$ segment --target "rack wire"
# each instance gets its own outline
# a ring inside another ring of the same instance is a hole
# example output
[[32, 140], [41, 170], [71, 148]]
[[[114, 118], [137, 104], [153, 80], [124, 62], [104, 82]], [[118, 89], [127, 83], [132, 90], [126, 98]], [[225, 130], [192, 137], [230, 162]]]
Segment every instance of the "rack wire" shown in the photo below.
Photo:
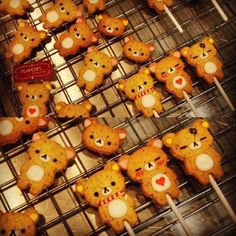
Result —
[[[165, 13], [158, 15], [146, 5], [146, 1], [136, 0], [108, 0], [106, 4], [106, 12], [112, 16], [125, 17], [129, 20], [128, 30], [120, 37], [111, 39], [105, 38], [100, 39], [98, 48], [104, 52], [119, 59], [119, 66], [106, 80], [102, 86], [89, 93], [79, 89], [76, 84], [78, 72], [82, 65], [86, 50], [65, 59], [61, 58], [58, 53], [53, 47], [55, 41], [63, 31], [69, 28], [70, 24], [63, 24], [59, 29], [50, 31], [48, 40], [39, 47], [26, 63], [36, 60], [49, 60], [54, 66], [55, 73], [53, 83], [54, 87], [49, 104], [49, 116], [51, 120], [47, 133], [50, 138], [62, 144], [74, 147], [77, 153], [75, 163], [64, 172], [59, 174], [54, 185], [39, 196], [35, 197], [18, 189], [16, 183], [21, 165], [28, 158], [26, 153], [31, 137], [24, 137], [16, 144], [7, 146], [1, 149], [0, 158], [0, 208], [4, 211], [22, 211], [29, 207], [34, 207], [45, 217], [39, 224], [39, 235], [110, 235], [114, 235], [112, 230], [101, 222], [97, 216], [97, 211], [84, 203], [83, 199], [79, 199], [74, 192], [74, 184], [78, 178], [89, 176], [103, 167], [108, 159], [101, 155], [95, 155], [86, 150], [81, 144], [81, 133], [84, 127], [75, 120], [62, 121], [55, 115], [55, 104], [59, 101], [64, 101], [68, 103], [76, 103], [88, 100], [97, 107], [92, 116], [100, 117], [100, 121], [115, 127], [122, 127], [128, 130], [128, 138], [117, 155], [112, 156], [109, 160], [117, 160], [122, 153], [130, 153], [145, 145], [148, 140], [179, 129], [184, 127], [193, 121], [193, 114], [185, 101], [177, 101], [170, 95], [166, 93], [162, 84], [156, 82], [156, 86], [162, 90], [162, 101], [165, 111], [160, 115], [161, 119], [143, 119], [141, 114], [134, 110], [132, 104], [117, 90], [117, 83], [120, 79], [127, 78], [138, 71], [140, 67], [127, 61], [122, 54], [123, 37], [131, 35], [146, 42], [155, 43], [156, 51], [152, 56], [151, 61], [141, 66], [146, 66], [151, 62], [160, 60], [171, 51], [179, 49], [186, 45], [190, 45], [204, 36], [209, 35], [213, 36], [221, 59], [224, 63], [225, 76], [222, 85], [232, 101], [235, 101], [236, 73], [236, 2], [232, 0], [226, 0], [218, 1], [229, 17], [228, 23], [223, 21], [210, 1], [182, 0], [177, 0], [171, 10], [185, 31], [181, 35]], [[211, 131], [214, 137], [215, 146], [224, 158], [222, 164], [225, 171], [225, 176], [219, 184], [235, 210], [236, 206], [234, 200], [236, 195], [235, 130], [236, 126], [235, 115], [229, 109], [215, 86], [209, 86], [196, 77], [191, 67], [187, 66], [186, 70], [190, 73], [194, 89], [191, 99], [203, 117], [208, 117], [211, 121]], [[180, 180], [181, 195], [176, 203], [186, 220], [190, 225], [194, 235], [229, 235], [236, 230], [233, 224], [212, 189], [199, 186], [192, 178], [184, 174], [181, 164], [172, 158], [166, 149], [169, 157], [169, 166], [175, 170]], [[136, 210], [139, 218], [139, 223], [134, 229], [137, 235], [165, 235], [170, 234], [183, 235], [182, 229], [170, 208], [166, 207], [159, 209], [141, 193], [139, 186], [130, 181], [126, 175], [128, 193], [134, 197], [137, 206]], [[6, 116], [20, 116], [21, 106], [16, 89], [12, 83], [12, 65], [3, 55], [4, 49], [17, 28], [17, 19], [8, 15], [0, 18], [0, 42], [1, 46], [0, 81], [3, 92], [1, 92], [1, 113]], [[43, 29], [37, 18], [53, 3], [45, 0], [32, 0], [31, 5], [34, 10], [27, 13], [25, 19], [38, 29]], [[95, 15], [84, 14], [94, 32], [97, 32]], [[82, 2], [76, 1], [78, 5]]]

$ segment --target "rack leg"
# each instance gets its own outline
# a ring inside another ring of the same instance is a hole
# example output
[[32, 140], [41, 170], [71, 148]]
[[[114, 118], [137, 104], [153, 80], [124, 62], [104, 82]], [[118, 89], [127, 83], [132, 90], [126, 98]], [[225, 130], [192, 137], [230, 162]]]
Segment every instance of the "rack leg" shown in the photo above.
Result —
[[229, 20], [228, 19], [228, 18], [222, 9], [219, 5], [217, 1], [215, 0], [211, 0], [213, 4], [217, 10], [224, 20], [225, 21]]
[[127, 231], [130, 236], [135, 236], [135, 234], [132, 228], [128, 222], [126, 221], [124, 221], [124, 225]]
[[190, 107], [194, 113], [196, 117], [200, 117], [200, 114], [193, 104], [187, 93], [184, 91], [183, 92], [184, 96]]
[[176, 216], [178, 219], [186, 234], [187, 235], [189, 236], [192, 235], [190, 230], [186, 222], [183, 217], [178, 210], [178, 209], [175, 204], [170, 195], [168, 194], [166, 194], [166, 196], [168, 203]]
[[212, 186], [215, 191], [223, 204], [225, 208], [233, 220], [235, 223], [236, 221], [236, 216], [234, 212], [224, 195], [222, 191], [219, 187], [212, 175], [209, 175], [209, 179]]

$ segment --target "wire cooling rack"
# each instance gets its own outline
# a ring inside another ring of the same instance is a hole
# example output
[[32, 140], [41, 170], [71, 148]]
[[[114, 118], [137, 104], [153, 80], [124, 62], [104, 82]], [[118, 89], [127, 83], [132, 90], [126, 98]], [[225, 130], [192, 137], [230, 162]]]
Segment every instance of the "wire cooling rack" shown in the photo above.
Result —
[[[0, 160], [0, 208], [4, 211], [22, 211], [29, 207], [34, 206], [44, 217], [39, 224], [39, 235], [114, 235], [113, 231], [99, 220], [96, 210], [85, 204], [83, 200], [77, 198], [73, 191], [76, 180], [81, 177], [87, 177], [103, 167], [107, 159], [101, 155], [95, 155], [87, 151], [81, 144], [81, 133], [84, 127], [73, 120], [62, 122], [55, 114], [55, 104], [60, 101], [64, 101], [68, 103], [76, 103], [88, 100], [96, 106], [93, 116], [102, 117], [100, 121], [115, 127], [122, 127], [128, 130], [128, 138], [117, 155], [112, 156], [109, 160], [117, 160], [122, 153], [131, 153], [147, 143], [147, 141], [155, 137], [160, 137], [167, 132], [178, 130], [193, 121], [193, 114], [186, 101], [177, 101], [170, 95], [166, 93], [162, 84], [156, 82], [156, 86], [162, 91], [162, 103], [165, 110], [160, 119], [145, 119], [134, 109], [132, 104], [117, 90], [117, 82], [123, 78], [127, 78], [138, 71], [139, 66], [129, 62], [123, 58], [122, 51], [123, 37], [131, 35], [146, 42], [155, 43], [156, 49], [150, 62], [157, 61], [165, 56], [171, 51], [193, 43], [207, 35], [214, 37], [220, 58], [224, 63], [225, 76], [222, 85], [233, 102], [235, 101], [236, 74], [236, 2], [232, 0], [218, 1], [229, 18], [229, 22], [224, 22], [210, 1], [198, 0], [177, 0], [171, 10], [185, 31], [181, 35], [165, 13], [158, 15], [152, 10], [147, 7], [146, 1], [136, 0], [108, 0], [106, 12], [113, 16], [129, 18], [129, 29], [120, 37], [112, 39], [101, 38], [98, 48], [104, 52], [119, 59], [119, 66], [105, 81], [104, 85], [89, 93], [79, 89], [76, 84], [76, 79], [86, 51], [82, 51], [74, 56], [63, 59], [53, 47], [55, 41], [63, 31], [69, 28], [69, 24], [62, 25], [59, 29], [50, 31], [48, 40], [38, 48], [27, 62], [37, 60], [50, 60], [54, 67], [55, 72], [48, 115], [51, 119], [47, 133], [50, 138], [64, 145], [73, 146], [77, 152], [77, 157], [74, 164], [64, 173], [60, 173], [54, 185], [38, 197], [22, 192], [17, 188], [16, 183], [20, 168], [23, 162], [27, 160], [26, 151], [30, 142], [30, 137], [24, 137], [16, 144], [7, 146], [1, 149]], [[196, 77], [191, 67], [186, 67], [192, 79], [194, 89], [191, 98], [201, 115], [211, 119], [211, 130], [215, 140], [214, 145], [224, 158], [222, 164], [225, 171], [225, 176], [219, 184], [232, 205], [236, 210], [236, 203], [232, 200], [236, 198], [235, 163], [235, 115], [230, 110], [215, 87], [207, 85]], [[169, 164], [177, 173], [180, 183], [181, 194], [176, 203], [191, 228], [193, 235], [229, 235], [236, 230], [218, 198], [212, 189], [199, 186], [193, 179], [185, 175], [180, 164], [169, 155]], [[127, 191], [135, 199], [139, 220], [139, 224], [134, 229], [137, 235], [183, 235], [183, 231], [173, 213], [168, 206], [160, 209], [142, 194], [138, 185], [133, 183], [127, 177]], [[2, 90], [1, 95], [1, 114], [7, 116], [20, 115], [21, 106], [16, 89], [12, 83], [12, 64], [6, 60], [3, 53], [14, 32], [18, 28], [17, 19], [8, 15], [0, 18], [0, 42], [1, 46], [0, 81]], [[31, 1], [32, 11], [28, 12], [25, 18], [32, 25], [39, 29], [43, 29], [38, 18], [53, 2], [44, 1]], [[84, 14], [95, 33], [97, 23], [95, 15]], [[78, 5], [82, 2], [76, 1]]]

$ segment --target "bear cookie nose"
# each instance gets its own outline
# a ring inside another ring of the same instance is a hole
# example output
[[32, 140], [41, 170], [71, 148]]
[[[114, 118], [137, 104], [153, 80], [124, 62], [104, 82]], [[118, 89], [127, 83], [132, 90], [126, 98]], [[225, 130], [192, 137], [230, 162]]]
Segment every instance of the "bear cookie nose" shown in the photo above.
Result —
[[200, 43], [200, 47], [203, 48], [205, 48], [205, 44], [204, 43]]
[[95, 145], [98, 147], [103, 147], [104, 145], [104, 141], [101, 139], [96, 139], [95, 141]]

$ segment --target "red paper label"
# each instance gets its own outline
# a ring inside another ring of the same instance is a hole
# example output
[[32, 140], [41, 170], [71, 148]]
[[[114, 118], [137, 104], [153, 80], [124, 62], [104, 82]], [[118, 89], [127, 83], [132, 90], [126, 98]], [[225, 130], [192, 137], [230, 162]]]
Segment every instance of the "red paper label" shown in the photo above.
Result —
[[42, 61], [38, 62], [35, 62], [27, 64], [18, 65], [14, 65], [13, 70], [14, 82], [26, 82], [34, 80], [51, 80], [52, 78], [52, 66], [50, 62], [48, 61]]

